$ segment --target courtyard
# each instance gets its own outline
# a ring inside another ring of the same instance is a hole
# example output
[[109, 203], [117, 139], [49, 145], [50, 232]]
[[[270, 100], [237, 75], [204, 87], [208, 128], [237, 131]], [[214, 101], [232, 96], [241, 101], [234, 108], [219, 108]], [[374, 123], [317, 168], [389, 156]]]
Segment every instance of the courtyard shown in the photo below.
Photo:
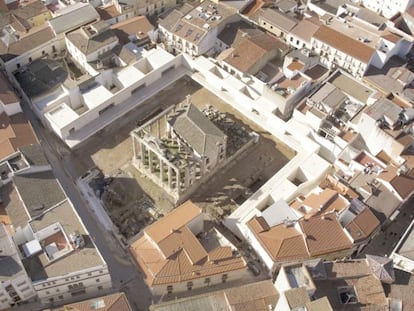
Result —
[[111, 182], [104, 187], [101, 199], [106, 210], [122, 234], [128, 239], [159, 217], [174, 208], [174, 200], [161, 188], [135, 168], [132, 164], [132, 141], [129, 132], [151, 119], [170, 106], [181, 103], [189, 94], [193, 104], [224, 132], [228, 135], [229, 143], [227, 152], [231, 155], [247, 141], [245, 133], [256, 132], [259, 136], [259, 140], [247, 148], [200, 186], [189, 198], [197, 204], [214, 219], [218, 220], [229, 214], [257, 190], [295, 155], [294, 151], [253, 123], [212, 93], [186, 76], [181, 79], [126, 115], [92, 137], [87, 142], [76, 149], [72, 155], [79, 164], [76, 168], [79, 177], [86, 171], [97, 167], [105, 178], [110, 178]]

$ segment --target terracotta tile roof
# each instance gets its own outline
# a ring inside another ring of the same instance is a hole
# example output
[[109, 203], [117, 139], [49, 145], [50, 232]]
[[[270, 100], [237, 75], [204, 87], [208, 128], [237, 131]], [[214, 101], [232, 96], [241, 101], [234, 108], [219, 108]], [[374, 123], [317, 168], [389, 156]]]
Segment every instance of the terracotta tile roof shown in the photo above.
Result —
[[0, 39], [0, 57], [5, 61], [12, 59], [45, 43], [49, 41], [55, 37], [52, 29], [48, 26], [45, 27], [37, 28], [31, 31], [14, 43], [12, 43], [8, 46], [2, 41]]
[[254, 217], [249, 223], [250, 226], [255, 232], [260, 233], [266, 231], [268, 231], [270, 228], [268, 224], [265, 219], [261, 216], [257, 217]]
[[376, 155], [376, 159], [377, 158], [384, 163], [388, 165], [391, 161], [392, 160], [390, 156], [383, 150], [382, 150]]
[[246, 269], [246, 264], [242, 258], [233, 256], [231, 249], [228, 247], [219, 247], [208, 253], [203, 247], [199, 241], [186, 225], [193, 219], [201, 214], [201, 210], [190, 201], [188, 201], [169, 214], [156, 222], [146, 229], [144, 235], [130, 246], [130, 250], [137, 263], [146, 276], [146, 283], [151, 286], [176, 283], [201, 278], [233, 271]]
[[360, 213], [345, 227], [348, 231], [354, 240], [358, 242], [366, 239], [380, 226], [380, 222], [373, 212], [367, 207]]
[[[239, 310], [264, 310], [268, 308], [269, 304], [275, 306], [278, 300], [279, 295], [274, 285], [270, 281], [266, 280], [266, 281], [257, 282], [252, 284], [236, 287], [231, 288], [224, 291], [224, 294], [229, 305], [233, 306], [234, 311]], [[247, 309], [241, 307], [249, 302], [254, 304], [254, 308]], [[259, 307], [264, 305], [265, 309]]]
[[303, 219], [299, 222], [305, 237], [307, 248], [310, 256], [319, 256], [352, 248], [352, 243], [344, 232], [334, 213], [331, 214], [327, 214], [320, 216], [315, 216], [308, 219]]
[[181, 227], [181, 228], [174, 230], [174, 232], [164, 239], [158, 242], [158, 246], [162, 253], [165, 258], [168, 258], [175, 254], [180, 250], [183, 249], [191, 263], [195, 264], [206, 257], [207, 253], [200, 243], [191, 231], [185, 226]]
[[145, 16], [136, 16], [136, 17], [128, 19], [122, 22], [114, 24], [110, 27], [118, 38], [121, 43], [125, 44], [129, 42], [128, 37], [132, 35], [137, 35], [141, 39], [148, 37], [148, 32], [154, 29], [152, 24], [148, 20]]
[[170, 235], [173, 230], [178, 229], [187, 224], [202, 213], [201, 209], [197, 206], [191, 201], [187, 201], [172, 211], [166, 216], [158, 220], [154, 223], [146, 228], [145, 229], [145, 233], [156, 243], [158, 243]]
[[296, 258], [307, 258], [308, 254], [304, 240], [301, 232], [294, 227], [287, 227], [283, 224], [275, 226], [266, 231], [257, 231], [258, 227], [254, 225], [257, 223], [257, 217], [253, 217], [247, 224], [256, 236], [259, 241], [273, 259], [273, 260], [278, 261]]
[[360, 260], [345, 261], [335, 262], [325, 262], [324, 265], [327, 276], [327, 280], [330, 280], [338, 278], [339, 279], [351, 278], [355, 278], [365, 276], [370, 274], [371, 272], [367, 264], [366, 260], [362, 259]]
[[242, 14], [249, 16], [253, 15], [255, 13], [262, 7], [265, 5], [265, 1], [261, 0], [253, 0], [244, 10], [243, 8]]
[[169, 310], [184, 311], [216, 311], [220, 310], [225, 311], [229, 310], [234, 311], [265, 311], [269, 310], [269, 306], [275, 307], [279, 298], [279, 294], [275, 288], [271, 280], [262, 281], [212, 292], [168, 301], [150, 306], [150, 310], [155, 311], [165, 311]]
[[74, 31], [67, 34], [66, 38], [71, 41], [72, 44], [83, 53], [87, 55], [96, 51], [106, 46], [108, 46], [118, 41], [117, 37], [106, 22], [100, 21], [93, 24], [91, 24], [95, 27], [103, 28], [98, 30], [98, 33], [91, 36], [89, 35], [87, 29], [92, 26], [84, 26], [80, 29]]
[[0, 103], [4, 104], [5, 105], [11, 104], [19, 102], [19, 100], [14, 91], [10, 83], [3, 73], [0, 73]]
[[311, 301], [310, 300], [309, 295], [305, 287], [300, 287], [298, 288], [293, 288], [284, 292], [284, 294], [291, 310], [295, 310], [299, 309]]
[[23, 113], [16, 114], [9, 117], [4, 112], [0, 114], [0, 160], [16, 152], [19, 147], [36, 143], [38, 143], [37, 139], [30, 124], [25, 117]]
[[[228, 257], [228, 250], [215, 249], [202, 260], [195, 264], [192, 263], [188, 254], [189, 249], [180, 249], [168, 258], [163, 258], [162, 254], [153, 244], [148, 238], [144, 236], [133, 244], [130, 249], [131, 253], [146, 276], [146, 281], [149, 286], [154, 286], [164, 284], [170, 284], [177, 283], [224, 273], [232, 271], [246, 269], [246, 264], [241, 257]], [[219, 258], [218, 254], [224, 256]], [[216, 260], [209, 260], [210, 257]]]
[[387, 182], [390, 182], [396, 177], [397, 173], [397, 169], [395, 166], [389, 165], [377, 176], [382, 180], [383, 180]]
[[354, 286], [355, 286], [356, 293], [358, 297], [359, 302], [362, 304], [386, 305], [387, 301], [382, 284], [374, 275], [369, 275], [358, 279]]
[[397, 192], [403, 200], [408, 199], [406, 198], [410, 197], [414, 190], [414, 169], [410, 169], [409, 173], [403, 174], [398, 175], [400, 176], [395, 176], [390, 182], [392, 186]]
[[350, 199], [358, 198], [359, 196], [357, 193], [350, 188], [346, 186], [338, 180], [331, 175], [328, 175], [324, 181], [319, 185], [322, 189], [329, 188], [336, 191], [340, 194], [346, 196]]
[[252, 25], [247, 23], [243, 21], [238, 21], [238, 22], [227, 24], [225, 28], [220, 32], [217, 38], [228, 46], [236, 46], [242, 41], [246, 38], [251, 37], [262, 34], [263, 32]]
[[338, 196], [338, 193], [334, 190], [327, 188], [320, 193], [316, 194], [317, 193], [312, 193], [308, 196], [307, 196], [303, 202], [303, 205], [305, 205], [317, 210], [321, 208], [322, 209], [330, 202], [336, 197]]
[[306, 310], [309, 311], [333, 311], [333, 309], [327, 297], [326, 296], [309, 302], [306, 305]]
[[322, 192], [317, 194], [315, 193], [310, 194], [301, 204], [311, 208], [313, 210], [307, 214], [311, 215], [317, 215], [323, 212], [324, 213], [332, 211], [341, 211], [349, 205], [348, 201], [339, 195], [337, 191], [330, 188], [325, 188]]
[[264, 34], [255, 37], [246, 39], [240, 42], [225, 59], [225, 63], [226, 62], [235, 68], [243, 72], [250, 72], [255, 65], [269, 53], [276, 50], [284, 51], [287, 46], [283, 42], [276, 38], [270, 35], [262, 33]]
[[383, 38], [391, 42], [396, 44], [401, 38], [401, 37], [396, 34], [390, 32], [388, 33], [387, 33], [381, 36]]
[[364, 63], [369, 63], [375, 51], [372, 47], [370, 47], [359, 41], [351, 38], [345, 35], [344, 34], [324, 25], [323, 25], [314, 33], [314, 38], [354, 58], [359, 60]]
[[64, 311], [68, 310], [75, 311], [93, 311], [97, 310], [102, 311], [131, 311], [133, 310], [130, 305], [124, 293], [117, 293], [109, 295], [100, 297], [79, 302], [71, 304], [69, 304], [59, 308], [53, 309], [53, 311]]
[[102, 20], [108, 20], [118, 16], [122, 14], [117, 10], [117, 9], [115, 5], [109, 5], [111, 6], [103, 7], [97, 7], [96, 10]]
[[302, 62], [298, 61], [293, 61], [292, 63], [287, 66], [287, 68], [288, 68], [293, 71], [295, 70], [299, 70], [300, 71], [304, 66], [304, 64]]
[[311, 39], [314, 34], [319, 28], [320, 27], [319, 22], [315, 22], [315, 20], [311, 19], [305, 19], [303, 20], [302, 20], [292, 29], [290, 33], [295, 36], [307, 42], [311, 42]]
[[276, 9], [269, 8], [265, 8], [258, 11], [259, 15], [259, 20], [264, 20], [275, 27], [285, 32], [289, 32], [296, 26], [298, 21], [295, 19], [283, 13]]

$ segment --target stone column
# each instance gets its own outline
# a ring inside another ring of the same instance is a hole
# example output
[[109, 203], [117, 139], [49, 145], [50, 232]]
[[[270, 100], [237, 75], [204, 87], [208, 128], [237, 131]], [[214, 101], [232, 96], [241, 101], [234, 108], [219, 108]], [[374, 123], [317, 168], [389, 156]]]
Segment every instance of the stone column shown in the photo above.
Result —
[[176, 183], [177, 193], [179, 194], [181, 192], [180, 189], [180, 174], [179, 170], [174, 171], [176, 172]]
[[139, 141], [140, 145], [140, 157], [141, 157], [140, 161], [140, 165], [143, 166], [144, 166], [145, 156], [145, 145], [140, 142]]
[[172, 187], [172, 171], [171, 166], [168, 166], [168, 187], [170, 191]]
[[153, 152], [150, 150], [148, 150], [149, 167], [149, 170], [152, 174], [153, 172]]
[[162, 185], [164, 183], [163, 178], [164, 174], [163, 169], [164, 168], [163, 164], [163, 160], [161, 159], [159, 159], [160, 175], [160, 180]]

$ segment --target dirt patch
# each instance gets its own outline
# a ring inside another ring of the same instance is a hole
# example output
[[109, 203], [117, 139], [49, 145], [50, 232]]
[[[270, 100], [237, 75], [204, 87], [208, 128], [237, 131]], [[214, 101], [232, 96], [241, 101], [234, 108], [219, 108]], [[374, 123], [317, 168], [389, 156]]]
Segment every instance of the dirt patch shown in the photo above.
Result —
[[220, 218], [231, 213], [251, 195], [256, 191], [291, 159], [295, 156], [295, 151], [276, 139], [268, 133], [246, 118], [226, 103], [207, 90], [203, 88], [196, 91], [192, 96], [192, 102], [201, 110], [211, 107], [225, 115], [236, 123], [237, 123], [239, 128], [246, 128], [247, 132], [254, 131], [260, 135], [259, 141], [230, 163], [222, 170], [218, 172], [209, 180], [200, 187], [190, 198], [211, 215], [216, 218]]

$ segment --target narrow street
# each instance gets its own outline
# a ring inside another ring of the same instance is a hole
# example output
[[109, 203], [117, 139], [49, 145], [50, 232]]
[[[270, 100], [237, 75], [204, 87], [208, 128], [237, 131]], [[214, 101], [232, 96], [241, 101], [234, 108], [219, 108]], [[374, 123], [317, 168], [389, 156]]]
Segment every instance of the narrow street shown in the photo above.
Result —
[[105, 230], [85, 202], [76, 186], [75, 181], [77, 177], [68, 148], [56, 137], [50, 132], [42, 126], [27, 103], [22, 100], [22, 107], [34, 130], [53, 169], [55, 175], [61, 184], [64, 190], [71, 201], [102, 255], [108, 266], [112, 279], [114, 291], [124, 291], [127, 295], [128, 299], [135, 310], [148, 310], [151, 300], [151, 295], [136, 267], [131, 260], [127, 251], [122, 248], [111, 232]]

